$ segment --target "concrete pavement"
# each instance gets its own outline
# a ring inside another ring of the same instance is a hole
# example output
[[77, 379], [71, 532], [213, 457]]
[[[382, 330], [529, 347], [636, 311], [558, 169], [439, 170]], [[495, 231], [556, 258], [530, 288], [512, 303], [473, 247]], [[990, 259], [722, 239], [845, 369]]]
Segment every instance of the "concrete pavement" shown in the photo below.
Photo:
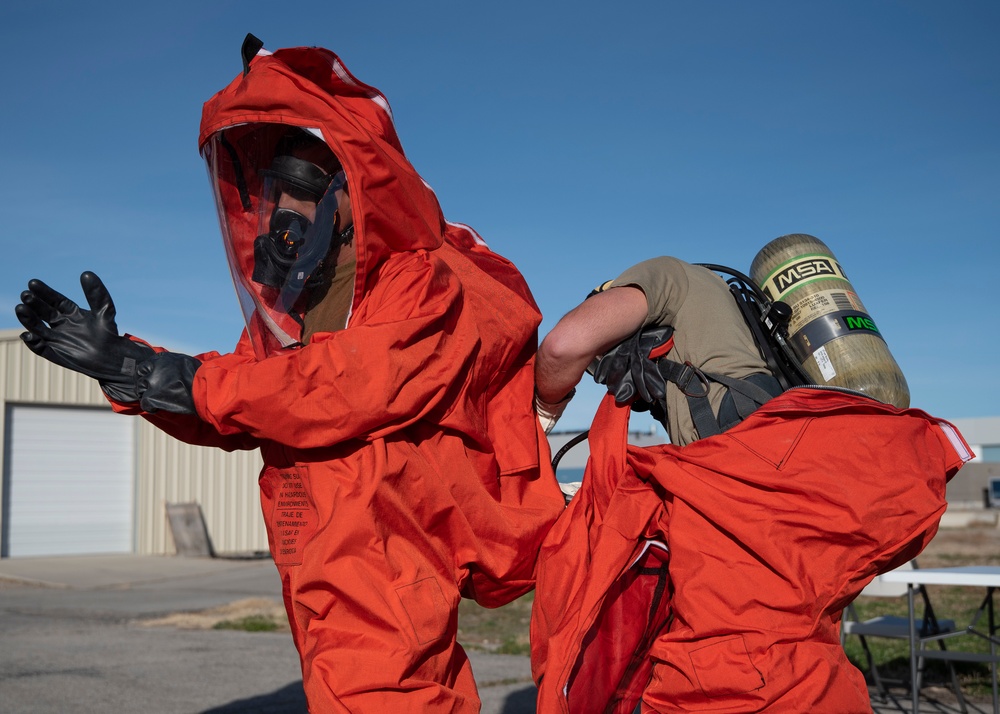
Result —
[[[0, 714], [39, 714], [131, 712], [154, 714], [226, 713], [297, 714], [306, 711], [298, 659], [289, 634], [146, 627], [139, 622], [183, 611], [198, 611], [249, 598], [269, 598], [280, 602], [280, 583], [271, 560], [235, 560], [142, 556], [84, 556], [0, 560]], [[470, 657], [480, 690], [484, 714], [529, 714], [534, 711], [534, 691], [527, 657], [471, 652]]]
[[[299, 714], [305, 710], [298, 659], [289, 634], [146, 627], [139, 622], [183, 611], [199, 611], [252, 597], [280, 600], [280, 584], [271, 560], [237, 560], [142, 556], [78, 556], [80, 557], [0, 559], [0, 714], [29, 714], [139, 712], [151, 714]], [[483, 702], [482, 714], [534, 714], [534, 691], [527, 657], [470, 652], [470, 656]], [[926, 690], [919, 712], [957, 712], [949, 691]], [[909, 711], [909, 700], [903, 691], [895, 701], [873, 703], [876, 714]], [[986, 704], [970, 705], [970, 712], [989, 711]]]

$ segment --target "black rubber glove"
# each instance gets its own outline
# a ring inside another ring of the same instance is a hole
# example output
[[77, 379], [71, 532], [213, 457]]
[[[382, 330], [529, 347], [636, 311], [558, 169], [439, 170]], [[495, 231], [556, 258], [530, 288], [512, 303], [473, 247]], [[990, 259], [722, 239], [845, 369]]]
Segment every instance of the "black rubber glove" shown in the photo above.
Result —
[[19, 336], [32, 352], [56, 364], [96, 379], [109, 397], [120, 402], [135, 402], [139, 400], [136, 382], [136, 365], [154, 354], [152, 348], [120, 335], [115, 320], [116, 310], [108, 291], [98, 276], [88, 271], [81, 274], [80, 281], [90, 310], [84, 310], [71, 300], [39, 280], [30, 280], [26, 291], [21, 293], [21, 303], [15, 307], [16, 316], [27, 331]]
[[660, 349], [672, 338], [673, 328], [669, 327], [640, 330], [610, 350], [598, 360], [593, 372], [595, 381], [606, 386], [618, 404], [632, 403], [632, 408], [638, 411], [646, 411], [666, 398], [666, 381], [657, 369], [655, 361], [649, 356]]
[[192, 386], [195, 373], [202, 363], [198, 359], [184, 354], [169, 352], [161, 352], [142, 362], [138, 368], [138, 388], [140, 405], [143, 410], [148, 412], [165, 411], [182, 414], [192, 414], [196, 413], [192, 395]]

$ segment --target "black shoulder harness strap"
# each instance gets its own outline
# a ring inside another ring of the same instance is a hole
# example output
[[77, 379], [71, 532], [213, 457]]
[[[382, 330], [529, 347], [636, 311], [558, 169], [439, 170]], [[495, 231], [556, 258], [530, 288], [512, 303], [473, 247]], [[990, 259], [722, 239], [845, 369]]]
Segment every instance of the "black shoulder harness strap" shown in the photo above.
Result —
[[[791, 387], [806, 384], [810, 381], [787, 345], [787, 328], [791, 313], [789, 306], [782, 302], [771, 302], [749, 277], [731, 268], [714, 264], [697, 264], [710, 270], [728, 275], [726, 281], [741, 313], [771, 374], [757, 374], [739, 379], [713, 373], [706, 373], [689, 363], [681, 364], [662, 357], [657, 362], [657, 369], [664, 379], [674, 383], [686, 397], [694, 424], [700, 438], [719, 434], [736, 425], [769, 400]], [[721, 384], [728, 389], [716, 417], [707, 398], [709, 381]]]
[[[760, 374], [738, 379], [714, 373], [707, 373], [688, 363], [681, 364], [664, 357], [656, 362], [658, 372], [666, 380], [674, 383], [685, 396], [699, 439], [721, 433], [744, 419], [769, 400], [784, 391], [772, 375]], [[717, 417], [713, 412], [708, 399], [709, 381], [719, 383], [728, 388]]]
[[[785, 303], [770, 301], [748, 277], [732, 269], [712, 264], [698, 264], [708, 269], [729, 275], [726, 281], [769, 371], [740, 378], [705, 372], [693, 365], [670, 360], [668, 350], [672, 346], [673, 330], [669, 326], [640, 330], [601, 357], [591, 371], [598, 383], [605, 384], [619, 403], [629, 402], [636, 411], [649, 411], [666, 427], [665, 382], [672, 382], [685, 395], [699, 438], [717, 435], [739, 423], [759, 407], [788, 388], [811, 383], [787, 345], [787, 326], [792, 312]], [[718, 415], [714, 414], [708, 399], [710, 381], [727, 387]]]
[[749, 277], [731, 268], [710, 263], [698, 263], [701, 267], [730, 276], [726, 281], [758, 348], [770, 371], [778, 381], [783, 390], [795, 386], [810, 384], [812, 380], [807, 376], [788, 345], [788, 324], [791, 317], [791, 309], [786, 303], [779, 301], [771, 302]]

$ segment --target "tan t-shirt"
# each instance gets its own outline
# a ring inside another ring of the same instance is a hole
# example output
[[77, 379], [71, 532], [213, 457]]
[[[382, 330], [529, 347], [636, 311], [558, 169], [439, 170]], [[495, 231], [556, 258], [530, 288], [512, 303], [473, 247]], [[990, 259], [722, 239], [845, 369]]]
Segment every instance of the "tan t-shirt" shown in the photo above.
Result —
[[352, 257], [348, 262], [333, 265], [333, 274], [323, 288], [314, 292], [311, 296], [305, 313], [302, 342], [308, 344], [313, 334], [320, 332], [332, 332], [345, 328], [351, 310], [354, 294], [356, 263], [356, 258]]
[[[657, 257], [632, 266], [606, 287], [634, 286], [644, 290], [649, 307], [645, 327], [671, 325], [674, 329], [674, 346], [666, 358], [681, 363], [689, 361], [704, 372], [711, 372], [737, 378], [768, 371], [749, 330], [724, 280], [712, 271], [671, 257]], [[668, 382], [666, 398], [668, 430], [672, 443], [684, 445], [698, 439], [685, 395], [672, 383]], [[710, 382], [709, 398], [713, 413], [717, 414], [725, 389], [722, 385]]]

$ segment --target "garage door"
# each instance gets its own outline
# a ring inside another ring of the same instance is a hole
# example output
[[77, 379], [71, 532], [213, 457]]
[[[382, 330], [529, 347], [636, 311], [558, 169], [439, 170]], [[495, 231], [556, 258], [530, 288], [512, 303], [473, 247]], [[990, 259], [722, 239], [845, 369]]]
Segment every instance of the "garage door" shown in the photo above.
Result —
[[7, 415], [8, 431], [5, 492], [3, 556], [23, 556], [128, 553], [133, 551], [133, 477], [134, 421], [105, 409], [10, 406]]

